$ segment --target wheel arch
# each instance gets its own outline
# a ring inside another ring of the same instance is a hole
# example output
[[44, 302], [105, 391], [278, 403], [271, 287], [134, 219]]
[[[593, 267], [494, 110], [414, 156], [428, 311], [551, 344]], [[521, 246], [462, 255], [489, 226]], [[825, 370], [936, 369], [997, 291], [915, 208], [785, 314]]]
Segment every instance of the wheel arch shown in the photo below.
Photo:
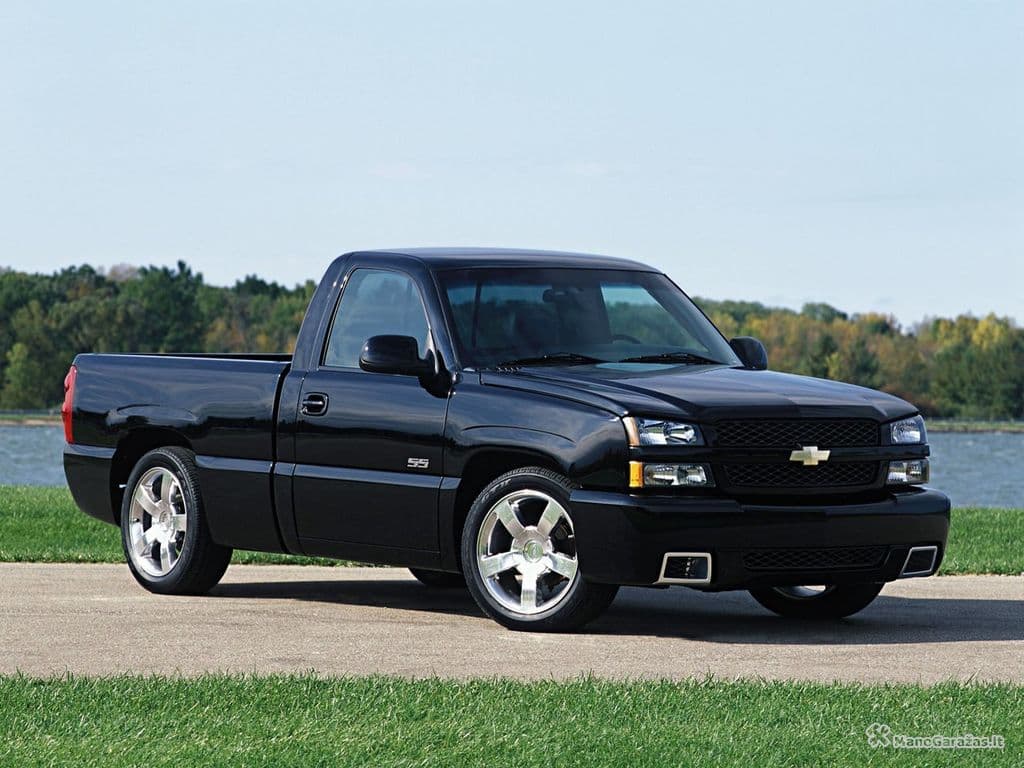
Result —
[[520, 468], [538, 466], [565, 475], [568, 469], [551, 455], [535, 449], [502, 447], [481, 449], [473, 453], [465, 463], [460, 481], [451, 509], [451, 523], [446, 532], [446, 538], [453, 554], [452, 564], [458, 567], [458, 556], [463, 526], [470, 508], [479, 494], [490, 482], [509, 471]]
[[130, 431], [119, 441], [111, 462], [110, 481], [111, 515], [115, 524], [120, 525], [120, 512], [126, 484], [133, 468], [146, 453], [157, 448], [168, 446], [176, 446], [192, 450], [190, 442], [181, 434], [173, 429], [162, 427], [145, 427]]

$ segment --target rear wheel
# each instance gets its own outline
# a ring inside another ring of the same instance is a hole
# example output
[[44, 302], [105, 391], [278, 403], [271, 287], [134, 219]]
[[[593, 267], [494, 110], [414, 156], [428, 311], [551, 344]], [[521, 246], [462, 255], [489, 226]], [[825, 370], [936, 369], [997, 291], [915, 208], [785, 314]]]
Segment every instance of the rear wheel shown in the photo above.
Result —
[[468, 513], [463, 532], [461, 550], [463, 569], [470, 592], [484, 613], [510, 629], [537, 631], [561, 631], [576, 628], [595, 618], [609, 606], [618, 590], [617, 586], [587, 582], [579, 570], [569, 500], [570, 485], [567, 479], [546, 469], [533, 467], [514, 470], [499, 477], [481, 492]]
[[166, 447], [151, 451], [142, 457], [131, 472], [125, 491], [121, 513], [122, 544], [130, 570], [138, 582], [150, 591], [163, 594], [202, 594], [217, 584], [228, 566], [232, 550], [215, 543], [210, 536], [199, 491], [198, 476], [192, 453], [182, 448]]
[[859, 584], [773, 587], [750, 590], [750, 594], [764, 607], [784, 617], [807, 619], [837, 619], [852, 615], [867, 607], [877, 596], [883, 587], [884, 583], [865, 583]]
[[409, 568], [409, 570], [414, 577], [423, 584], [432, 588], [465, 588], [465, 580], [462, 574], [416, 568]]

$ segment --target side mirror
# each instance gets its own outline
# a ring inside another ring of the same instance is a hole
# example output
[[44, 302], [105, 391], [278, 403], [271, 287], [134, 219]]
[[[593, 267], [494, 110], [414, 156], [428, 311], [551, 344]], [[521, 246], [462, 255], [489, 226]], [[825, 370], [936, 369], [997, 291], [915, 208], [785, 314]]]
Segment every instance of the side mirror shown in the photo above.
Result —
[[435, 373], [433, 355], [429, 350], [424, 359], [418, 356], [418, 342], [413, 337], [397, 335], [379, 335], [368, 338], [363, 346], [359, 360], [360, 369], [371, 372], [418, 376], [427, 376]]
[[745, 367], [754, 370], [766, 370], [768, 366], [767, 353], [765, 348], [761, 341], [752, 337], [737, 337], [730, 340], [730, 346], [740, 359]]

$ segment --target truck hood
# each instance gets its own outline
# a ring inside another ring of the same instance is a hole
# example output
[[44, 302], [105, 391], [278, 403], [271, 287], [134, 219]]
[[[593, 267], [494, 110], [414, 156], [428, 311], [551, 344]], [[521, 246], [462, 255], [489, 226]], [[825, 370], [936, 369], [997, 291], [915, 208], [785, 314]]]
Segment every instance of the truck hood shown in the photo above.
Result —
[[480, 377], [483, 384], [519, 389], [588, 403], [624, 415], [676, 416], [713, 421], [724, 418], [794, 418], [835, 417], [868, 418], [883, 422], [914, 414], [918, 411], [909, 403], [897, 397], [871, 389], [834, 381], [769, 371], [758, 371], [718, 366], [603, 363], [594, 365], [529, 367], [510, 372], [483, 372]]

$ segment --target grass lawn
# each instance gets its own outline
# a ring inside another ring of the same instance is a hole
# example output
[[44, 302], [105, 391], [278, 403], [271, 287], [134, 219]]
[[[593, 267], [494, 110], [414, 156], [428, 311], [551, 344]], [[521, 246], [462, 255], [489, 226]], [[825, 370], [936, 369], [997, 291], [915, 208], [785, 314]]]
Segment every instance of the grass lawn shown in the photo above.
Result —
[[[0, 562], [124, 562], [118, 528], [98, 521], [79, 511], [65, 487], [0, 486]], [[301, 557], [244, 551], [234, 553], [232, 563], [348, 565], [352, 562], [320, 558]]]
[[[0, 678], [0, 765], [151, 766], [430, 766], [437, 765], [526, 766], [716, 766], [877, 765], [882, 766], [1021, 765], [1024, 758], [1024, 687], [1003, 685], [878, 686], [716, 681], [614, 683], [583, 679], [568, 683], [495, 680], [460, 682], [437, 680], [405, 681], [392, 678], [210, 677], [189, 680], [158, 678], [56, 679]], [[874, 722], [888, 725], [893, 733], [914, 736], [1002, 735], [1005, 749], [953, 750], [870, 748], [865, 732]]]
[[[121, 562], [123, 558], [117, 530], [77, 511], [67, 489], [18, 486], [0, 486], [0, 561], [71, 562]], [[982, 573], [1017, 575], [1024, 572], [1024, 549], [1019, 545], [1024, 539], [1024, 509], [960, 508], [953, 511], [949, 548], [941, 572], [949, 574]], [[236, 552], [234, 562], [344, 565], [346, 562], [319, 558], [305, 558], [249, 552]]]
[[952, 510], [950, 535], [947, 552], [939, 573], [955, 574], [982, 573], [1019, 575], [1024, 573], [1024, 548], [1021, 544], [1024, 540], [1024, 510], [991, 508], [956, 508]]

